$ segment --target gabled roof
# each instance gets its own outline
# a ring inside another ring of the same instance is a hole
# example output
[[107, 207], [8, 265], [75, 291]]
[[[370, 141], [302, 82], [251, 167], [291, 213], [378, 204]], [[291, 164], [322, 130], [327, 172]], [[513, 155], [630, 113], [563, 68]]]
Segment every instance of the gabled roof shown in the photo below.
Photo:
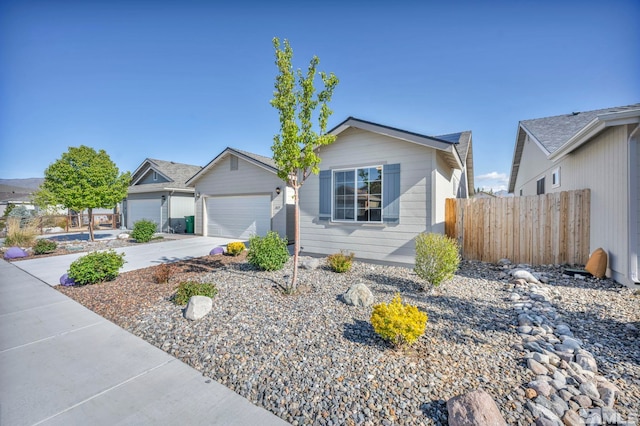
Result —
[[234, 155], [247, 161], [270, 172], [277, 174], [278, 170], [274, 161], [268, 157], [229, 147], [227, 147], [219, 154], [198, 172], [189, 178], [185, 183], [192, 188], [196, 181], [210, 170], [224, 158], [228, 155]]
[[464, 131], [462, 132], [436, 136], [439, 139], [449, 141], [455, 144], [455, 148], [466, 167], [467, 180], [468, 184], [468, 194], [473, 195], [475, 191], [474, 180], [473, 155], [472, 144], [472, 131]]
[[450, 166], [457, 169], [462, 169], [463, 163], [458, 151], [454, 148], [455, 142], [448, 140], [440, 139], [439, 137], [429, 136], [367, 121], [348, 116], [348, 118], [327, 132], [336, 136], [351, 127], [372, 132], [424, 146], [433, 148], [442, 151]]
[[515, 182], [519, 168], [526, 136], [530, 137], [550, 160], [554, 161], [569, 153], [592, 138], [606, 127], [613, 125], [638, 123], [640, 115], [640, 104], [629, 105], [583, 112], [574, 112], [562, 115], [521, 121], [519, 123], [509, 185], [509, 192], [513, 192], [515, 188]]
[[[146, 158], [132, 175], [131, 184], [128, 191], [130, 193], [141, 193], [171, 190], [194, 191], [186, 186], [186, 181], [202, 168], [199, 166], [169, 161]], [[166, 182], [138, 185], [137, 184], [151, 169], [166, 179]]]

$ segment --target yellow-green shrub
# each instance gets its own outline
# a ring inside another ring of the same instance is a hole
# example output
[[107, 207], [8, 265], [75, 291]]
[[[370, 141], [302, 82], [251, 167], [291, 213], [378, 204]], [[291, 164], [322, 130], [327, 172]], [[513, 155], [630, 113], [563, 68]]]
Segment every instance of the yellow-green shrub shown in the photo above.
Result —
[[390, 342], [397, 347], [407, 344], [411, 344], [424, 334], [428, 317], [426, 313], [422, 312], [415, 306], [407, 304], [403, 304], [399, 293], [397, 293], [389, 304], [382, 303], [374, 306], [371, 318], [371, 322], [375, 332], [385, 340]]
[[231, 242], [227, 244], [227, 254], [234, 256], [238, 256], [241, 253], [246, 249], [246, 246], [241, 242]]
[[455, 240], [450, 238], [445, 235], [432, 233], [421, 233], [416, 238], [416, 253], [414, 270], [417, 275], [433, 286], [438, 286], [441, 282], [452, 279], [459, 266], [460, 262], [459, 247]]
[[335, 272], [341, 273], [349, 271], [352, 265], [352, 262], [354, 257], [354, 253], [345, 254], [347, 252], [342, 252], [334, 254], [327, 256], [327, 262], [331, 269]]

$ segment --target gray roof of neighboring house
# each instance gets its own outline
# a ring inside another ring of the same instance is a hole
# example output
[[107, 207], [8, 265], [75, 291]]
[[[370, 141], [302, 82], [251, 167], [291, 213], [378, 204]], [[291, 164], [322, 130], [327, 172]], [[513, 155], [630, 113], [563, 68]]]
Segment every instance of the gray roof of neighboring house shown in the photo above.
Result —
[[165, 182], [149, 184], [133, 185], [129, 186], [129, 193], [140, 193], [162, 191], [168, 188], [183, 189], [189, 190], [193, 189], [186, 186], [186, 181], [201, 170], [201, 166], [199, 166], [156, 159], [146, 158], [134, 173], [133, 180], [147, 173], [149, 169], [152, 169], [169, 179], [169, 182]]
[[553, 153], [596, 118], [600, 115], [608, 113], [617, 112], [636, 109], [640, 108], [640, 104], [634, 104], [632, 105], [602, 109], [591, 111], [579, 112], [543, 118], [520, 121], [520, 125], [544, 147], [549, 154]]
[[247, 151], [236, 149], [230, 148], [233, 150], [244, 155], [264, 164], [275, 169], [277, 169], [276, 163], [275, 162], [272, 158], [252, 153]]

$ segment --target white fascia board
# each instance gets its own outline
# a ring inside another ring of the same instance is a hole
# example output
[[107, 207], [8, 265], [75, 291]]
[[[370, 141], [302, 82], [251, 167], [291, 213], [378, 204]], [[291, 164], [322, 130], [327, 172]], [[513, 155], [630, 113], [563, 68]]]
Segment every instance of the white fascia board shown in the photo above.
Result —
[[548, 155], [548, 159], [554, 162], [559, 160], [577, 148], [585, 143], [603, 130], [606, 126], [605, 122], [601, 121], [597, 118], [595, 118], [567, 141], [557, 150], [552, 155]]
[[195, 192], [195, 188], [172, 188], [168, 187], [163, 189], [166, 191], [190, 193], [194, 193]]
[[528, 130], [521, 122], [519, 126], [529, 137], [543, 152], [546, 156], [550, 156], [550, 153], [538, 139], [530, 132]]

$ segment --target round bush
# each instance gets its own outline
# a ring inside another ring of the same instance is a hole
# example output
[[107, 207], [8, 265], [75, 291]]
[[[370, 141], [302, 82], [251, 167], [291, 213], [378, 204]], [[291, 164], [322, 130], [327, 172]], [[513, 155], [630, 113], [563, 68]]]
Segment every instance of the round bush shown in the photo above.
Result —
[[260, 237], [255, 235], [250, 238], [247, 259], [249, 263], [262, 270], [271, 271], [282, 269], [289, 258], [289, 254], [287, 248], [287, 242], [286, 238], [280, 238], [276, 232], [271, 231], [264, 237]]
[[382, 303], [374, 306], [371, 318], [371, 323], [376, 333], [384, 339], [390, 342], [395, 346], [399, 347], [405, 344], [411, 344], [424, 334], [428, 317], [426, 313], [422, 312], [415, 306], [407, 304], [403, 304], [401, 299], [400, 294], [396, 294], [393, 299], [389, 304]]
[[227, 253], [232, 256], [237, 256], [241, 253], [246, 249], [244, 243], [240, 242], [231, 242], [227, 244]]
[[55, 251], [57, 247], [57, 242], [47, 239], [39, 239], [36, 243], [33, 248], [35, 254], [38, 255], [50, 253]]
[[150, 241], [157, 229], [157, 224], [149, 220], [143, 219], [134, 223], [134, 227], [131, 233], [131, 237], [135, 239], [137, 242], [144, 243]]
[[456, 241], [442, 234], [426, 233], [422, 233], [416, 237], [416, 254], [414, 270], [418, 276], [434, 286], [438, 286], [442, 281], [452, 279], [459, 266], [460, 262], [459, 248]]
[[71, 264], [68, 273], [68, 277], [79, 285], [93, 284], [98, 282], [109, 281], [115, 279], [119, 273], [119, 269], [124, 265], [124, 253], [119, 254], [112, 250], [100, 252], [93, 252], [79, 258]]

